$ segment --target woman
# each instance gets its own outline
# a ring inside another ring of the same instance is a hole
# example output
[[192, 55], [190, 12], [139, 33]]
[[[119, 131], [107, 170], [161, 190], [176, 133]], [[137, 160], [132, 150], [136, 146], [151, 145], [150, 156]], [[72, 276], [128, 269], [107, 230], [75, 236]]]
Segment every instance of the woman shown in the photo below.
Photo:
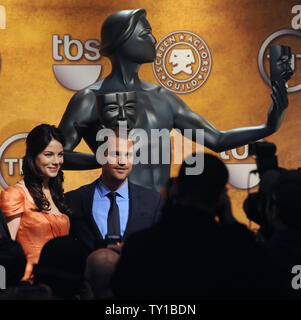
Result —
[[23, 280], [27, 280], [31, 277], [33, 265], [38, 263], [41, 250], [45, 243], [55, 237], [68, 235], [70, 227], [69, 219], [67, 215], [71, 212], [66, 203], [62, 186], [63, 180], [63, 172], [60, 170], [63, 163], [63, 153], [64, 139], [59, 130], [54, 126], [42, 124], [33, 129], [28, 135], [26, 142], [26, 154], [24, 158], [22, 167], [24, 178], [15, 185], [9, 187], [2, 191], [0, 198], [0, 207], [6, 217], [7, 223], [12, 239], [18, 241], [22, 246], [27, 258], [27, 264]]

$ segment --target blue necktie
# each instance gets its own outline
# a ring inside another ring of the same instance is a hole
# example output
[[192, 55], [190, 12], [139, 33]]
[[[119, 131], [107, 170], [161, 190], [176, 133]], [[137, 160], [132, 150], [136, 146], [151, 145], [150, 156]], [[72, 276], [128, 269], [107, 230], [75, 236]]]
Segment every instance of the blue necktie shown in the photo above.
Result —
[[108, 213], [107, 226], [107, 231], [108, 229], [107, 235], [110, 236], [120, 236], [120, 225], [119, 208], [117, 204], [116, 199], [117, 194], [115, 192], [111, 192], [107, 194], [107, 195], [111, 202], [111, 205]]

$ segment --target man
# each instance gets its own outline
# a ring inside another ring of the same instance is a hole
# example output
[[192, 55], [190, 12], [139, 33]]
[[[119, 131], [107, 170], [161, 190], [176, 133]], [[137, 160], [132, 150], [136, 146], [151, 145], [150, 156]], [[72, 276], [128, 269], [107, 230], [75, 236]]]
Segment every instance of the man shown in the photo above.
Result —
[[[197, 140], [196, 129], [204, 129], [204, 145], [214, 151], [219, 152], [238, 147], [263, 138], [278, 130], [288, 105], [288, 101], [285, 83], [290, 77], [292, 73], [289, 63], [289, 59], [280, 59], [283, 63], [282, 81], [275, 82], [272, 87], [272, 103], [269, 110], [266, 122], [261, 126], [240, 128], [224, 131], [217, 130], [211, 123], [201, 116], [193, 112], [176, 94], [157, 85], [139, 79], [138, 72], [142, 64], [154, 62], [156, 55], [156, 40], [152, 34], [152, 29], [146, 18], [146, 12], [143, 8], [134, 10], [124, 10], [116, 12], [106, 19], [101, 29], [101, 54], [109, 58], [112, 64], [112, 70], [111, 74], [92, 85], [78, 92], [73, 96], [68, 105], [59, 126], [66, 139], [64, 169], [79, 170], [95, 169], [101, 166], [96, 162], [95, 154], [98, 146], [95, 137], [101, 125], [109, 127], [112, 120], [110, 116], [106, 117], [104, 109], [110, 114], [115, 114], [115, 118], [121, 115], [136, 128], [141, 128], [145, 130], [150, 138], [152, 129], [166, 129], [170, 131], [174, 128], [179, 130], [183, 133], [185, 129], [193, 129], [192, 139]], [[170, 174], [170, 164], [151, 164], [149, 159], [148, 164], [140, 163], [135, 166], [129, 178], [131, 182], [159, 191], [169, 178]], [[80, 153], [73, 151], [83, 138], [94, 154]], [[148, 144], [149, 156], [151, 153], [151, 142], [149, 139]], [[135, 96], [135, 103], [131, 106], [133, 91]]]
[[[275, 280], [273, 284], [275, 294], [282, 299], [301, 299], [300, 290], [296, 290], [300, 285], [300, 273], [293, 270], [299, 268], [301, 259], [301, 170], [290, 170], [282, 168], [275, 170], [270, 170], [265, 172], [262, 176], [260, 184], [261, 198], [254, 198], [248, 205], [249, 212], [251, 217], [259, 217], [259, 220], [261, 228], [259, 232], [260, 238], [260, 243], [266, 252], [266, 256], [271, 260], [272, 268], [270, 268], [270, 273]], [[282, 286], [275, 288], [277, 283]]]
[[71, 206], [74, 218], [71, 221], [71, 234], [81, 240], [88, 249], [92, 251], [103, 246], [104, 240], [124, 239], [131, 234], [137, 231], [151, 226], [157, 221], [160, 214], [161, 202], [161, 197], [159, 193], [131, 183], [127, 179], [132, 169], [133, 155], [132, 151], [134, 142], [127, 137], [113, 135], [108, 137], [107, 144], [107, 148], [104, 154], [106, 162], [102, 166], [102, 173], [101, 177], [92, 183], [79, 188], [66, 194]]

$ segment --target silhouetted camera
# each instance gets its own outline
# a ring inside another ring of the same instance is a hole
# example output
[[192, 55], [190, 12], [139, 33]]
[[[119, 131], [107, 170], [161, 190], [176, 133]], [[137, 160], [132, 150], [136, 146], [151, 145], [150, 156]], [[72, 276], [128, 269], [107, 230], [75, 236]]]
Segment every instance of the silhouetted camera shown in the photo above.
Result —
[[278, 160], [276, 154], [277, 149], [275, 144], [269, 142], [264, 141], [260, 142], [257, 142], [249, 144], [249, 155], [255, 155], [256, 157], [257, 170], [256, 170], [259, 174], [261, 178], [264, 173], [269, 170], [278, 170]]
[[117, 235], [116, 236], [112, 235], [110, 236], [106, 235], [105, 240], [106, 246], [109, 245], [119, 245], [122, 241], [122, 237]]
[[[267, 197], [266, 191], [268, 188], [268, 184], [273, 182], [273, 177], [279, 176], [279, 174], [286, 170], [278, 167], [278, 160], [276, 154], [277, 149], [275, 144], [268, 142], [264, 141], [262, 142], [256, 142], [249, 145], [249, 154], [254, 155], [256, 158], [257, 170], [252, 171], [252, 173], [258, 173], [260, 177], [259, 191], [254, 193], [250, 193], [244, 202], [243, 207], [246, 214], [249, 219], [262, 227], [266, 225], [266, 221], [265, 212]], [[265, 173], [269, 171], [269, 176], [265, 178]]]
[[95, 240], [95, 247], [99, 249], [101, 248], [105, 248], [109, 245], [120, 245], [123, 240], [121, 236], [110, 236], [106, 235], [105, 239], [99, 239]]

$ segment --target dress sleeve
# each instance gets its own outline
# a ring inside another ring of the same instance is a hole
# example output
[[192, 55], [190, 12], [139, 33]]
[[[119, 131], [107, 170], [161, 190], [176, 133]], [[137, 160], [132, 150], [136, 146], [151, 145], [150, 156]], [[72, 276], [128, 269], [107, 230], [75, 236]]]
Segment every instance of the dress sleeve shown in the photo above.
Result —
[[24, 200], [25, 195], [16, 187], [12, 186], [7, 188], [1, 192], [0, 199], [0, 207], [6, 217], [7, 218], [17, 214], [23, 213], [24, 212], [25, 202], [25, 198]]

